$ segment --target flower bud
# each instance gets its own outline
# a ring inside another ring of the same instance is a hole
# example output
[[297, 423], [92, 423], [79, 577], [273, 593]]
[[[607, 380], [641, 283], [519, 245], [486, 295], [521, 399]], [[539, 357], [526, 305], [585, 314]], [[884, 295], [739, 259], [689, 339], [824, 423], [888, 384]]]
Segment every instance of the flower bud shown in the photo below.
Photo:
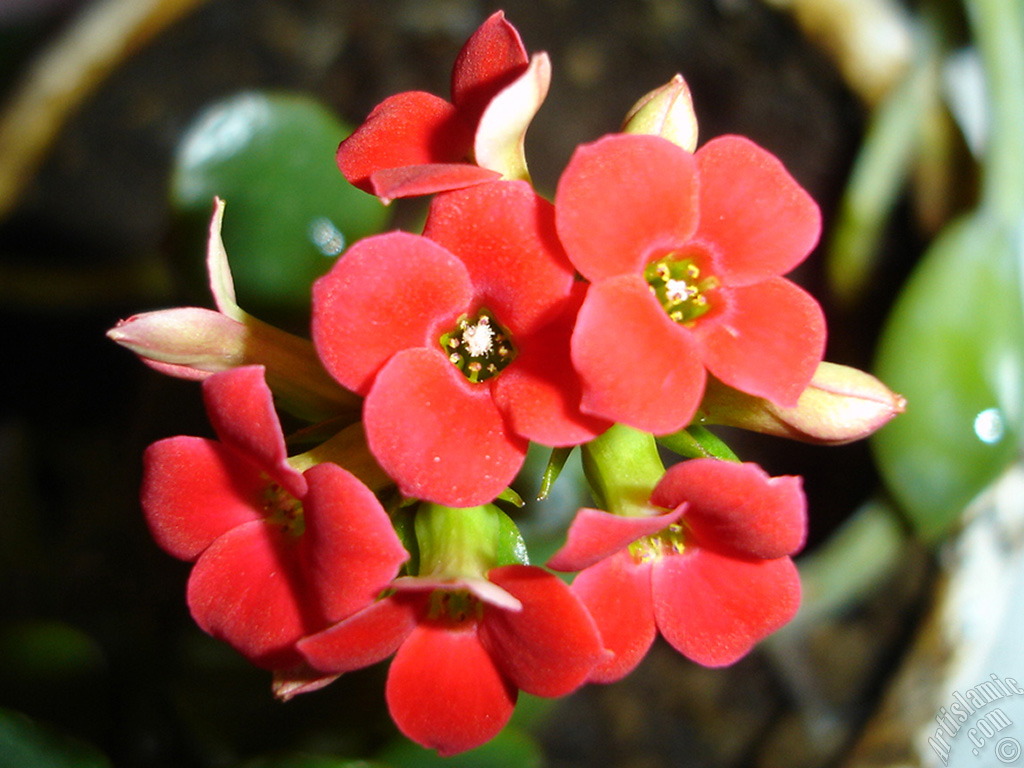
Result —
[[730, 426], [811, 443], [830, 445], [839, 445], [868, 437], [905, 410], [906, 399], [890, 390], [874, 376], [855, 368], [826, 362], [822, 362], [794, 408], [782, 408], [766, 400], [737, 391], [713, 379], [709, 379], [698, 417], [700, 423]]
[[625, 119], [622, 129], [623, 133], [658, 135], [676, 144], [689, 152], [693, 152], [697, 143], [698, 128], [689, 87], [678, 73], [665, 85], [650, 92], [641, 98], [631, 109]]
[[108, 338], [134, 352], [149, 366], [165, 374], [184, 379], [201, 380], [216, 372], [253, 364], [265, 366], [267, 383], [286, 408], [297, 415], [315, 421], [341, 416], [357, 417], [360, 405], [359, 399], [336, 383], [322, 367], [310, 341], [288, 333], [249, 316], [242, 322], [215, 311], [192, 307], [185, 307], [139, 314], [122, 321], [106, 333]]

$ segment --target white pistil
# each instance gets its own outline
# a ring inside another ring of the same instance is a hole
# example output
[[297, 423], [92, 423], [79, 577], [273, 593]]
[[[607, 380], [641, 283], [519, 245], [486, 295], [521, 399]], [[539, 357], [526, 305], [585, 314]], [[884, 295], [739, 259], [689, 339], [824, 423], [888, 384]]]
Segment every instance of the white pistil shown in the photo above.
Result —
[[484, 316], [480, 318], [476, 324], [465, 329], [462, 335], [466, 350], [471, 357], [481, 357], [491, 352], [494, 335], [494, 329], [490, 326], [488, 317]]

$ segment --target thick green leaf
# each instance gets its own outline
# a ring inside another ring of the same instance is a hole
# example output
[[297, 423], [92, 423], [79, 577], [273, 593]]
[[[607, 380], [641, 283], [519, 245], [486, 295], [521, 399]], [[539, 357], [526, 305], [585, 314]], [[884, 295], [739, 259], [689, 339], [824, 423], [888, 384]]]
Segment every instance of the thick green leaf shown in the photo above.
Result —
[[200, 261], [214, 195], [222, 197], [227, 203], [223, 234], [241, 304], [246, 308], [303, 308], [309, 303], [310, 283], [330, 267], [334, 257], [355, 240], [383, 229], [389, 218], [387, 209], [375, 198], [349, 185], [337, 168], [334, 157], [339, 142], [351, 131], [317, 101], [300, 95], [247, 92], [208, 107], [194, 122], [179, 145], [172, 176], [171, 201], [177, 217], [179, 241], [189, 257]]
[[111, 768], [107, 758], [91, 746], [71, 738], [50, 727], [39, 723], [20, 713], [0, 708], [0, 764], [5, 768], [90, 768]]
[[1019, 450], [1024, 400], [1024, 329], [1022, 321], [1020, 262], [1022, 243], [1020, 228], [1003, 225], [1000, 217], [979, 213], [951, 225], [926, 254], [905, 287], [891, 315], [880, 342], [877, 373], [886, 384], [907, 397], [907, 411], [874, 436], [874, 445], [882, 475], [922, 536], [935, 541], [954, 525], [962, 508], [1006, 467]]

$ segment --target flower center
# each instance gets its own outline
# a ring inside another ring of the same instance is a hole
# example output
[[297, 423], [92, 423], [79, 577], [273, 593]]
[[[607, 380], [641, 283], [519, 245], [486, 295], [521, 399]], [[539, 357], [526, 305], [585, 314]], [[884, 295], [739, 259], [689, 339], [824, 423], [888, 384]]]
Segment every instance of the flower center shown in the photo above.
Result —
[[629, 547], [630, 553], [636, 563], [649, 563], [666, 555], [677, 554], [682, 554], [685, 548], [685, 527], [680, 523], [674, 523], [661, 531], [633, 542]]
[[455, 327], [452, 331], [441, 336], [440, 345], [451, 363], [456, 367], [473, 383], [485, 381], [497, 375], [515, 358], [516, 352], [509, 338], [509, 333], [499, 324], [488, 310], [482, 309], [473, 316], [467, 315], [460, 317]]
[[277, 483], [271, 481], [264, 489], [262, 494], [263, 510], [267, 522], [281, 527], [288, 533], [296, 537], [300, 536], [304, 531], [304, 524], [303, 507], [301, 502]]
[[702, 275], [702, 269], [693, 258], [683, 257], [673, 252], [647, 265], [644, 272], [644, 277], [654, 295], [673, 321], [686, 325], [692, 325], [694, 321], [712, 309], [707, 294], [718, 286], [718, 280], [712, 275]]
[[443, 622], [454, 626], [469, 620], [477, 620], [482, 617], [483, 605], [479, 599], [464, 590], [449, 590], [439, 589], [433, 591], [429, 596], [428, 618], [433, 621]]

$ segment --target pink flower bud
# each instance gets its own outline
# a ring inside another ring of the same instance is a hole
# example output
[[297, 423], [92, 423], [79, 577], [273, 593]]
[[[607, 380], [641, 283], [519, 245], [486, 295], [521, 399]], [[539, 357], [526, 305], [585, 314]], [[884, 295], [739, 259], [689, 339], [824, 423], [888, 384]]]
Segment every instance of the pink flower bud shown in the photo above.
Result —
[[625, 119], [622, 131], [628, 133], [658, 135], [676, 144], [689, 152], [693, 152], [697, 143], [698, 128], [689, 87], [678, 73], [665, 85], [650, 92], [641, 98], [631, 109]]
[[826, 362], [822, 362], [794, 408], [783, 408], [763, 399], [744, 394], [710, 378], [698, 417], [702, 423], [726, 425], [817, 444], [838, 445], [866, 438], [905, 410], [906, 399], [890, 390], [874, 376], [855, 368]]

